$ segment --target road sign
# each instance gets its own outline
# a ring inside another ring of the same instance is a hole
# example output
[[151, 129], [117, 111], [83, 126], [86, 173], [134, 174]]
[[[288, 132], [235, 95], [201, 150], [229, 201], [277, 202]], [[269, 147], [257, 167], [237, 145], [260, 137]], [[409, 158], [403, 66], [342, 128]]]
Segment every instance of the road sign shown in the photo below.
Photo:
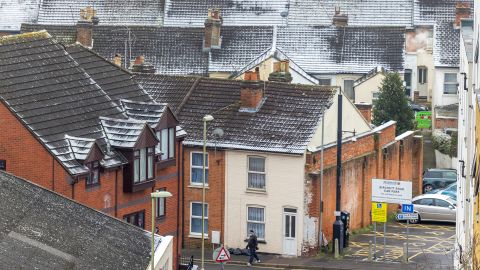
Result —
[[371, 210], [372, 216], [372, 222], [381, 222], [385, 223], [387, 220], [387, 203], [382, 203], [372, 202], [372, 212]]
[[402, 204], [402, 213], [413, 213], [413, 204]]
[[227, 249], [226, 249], [222, 246], [214, 250], [213, 255], [213, 259], [217, 262], [225, 262], [230, 260], [230, 254]]
[[406, 181], [400, 181], [380, 179], [372, 179], [372, 195], [371, 202], [385, 202], [389, 203], [410, 204], [412, 197], [412, 182]]
[[398, 213], [397, 215], [397, 219], [400, 220], [414, 220], [418, 219], [418, 213]]

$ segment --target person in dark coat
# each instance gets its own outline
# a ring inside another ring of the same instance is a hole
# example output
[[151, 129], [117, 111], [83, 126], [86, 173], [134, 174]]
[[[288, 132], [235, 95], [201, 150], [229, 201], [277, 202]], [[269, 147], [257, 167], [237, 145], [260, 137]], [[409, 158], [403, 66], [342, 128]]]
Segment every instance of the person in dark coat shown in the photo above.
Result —
[[254, 231], [252, 230], [250, 230], [250, 236], [246, 248], [249, 250], [250, 254], [249, 261], [246, 265], [251, 266], [253, 262], [254, 258], [258, 264], [259, 262], [260, 264], [260, 260], [257, 254], [258, 246], [258, 241]]

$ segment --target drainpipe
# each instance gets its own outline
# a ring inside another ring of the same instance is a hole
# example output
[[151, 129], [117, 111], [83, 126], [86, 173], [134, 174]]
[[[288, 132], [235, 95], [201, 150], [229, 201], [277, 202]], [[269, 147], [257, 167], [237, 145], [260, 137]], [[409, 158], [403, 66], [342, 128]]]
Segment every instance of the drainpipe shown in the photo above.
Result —
[[[176, 249], [177, 256], [177, 258], [180, 253], [179, 250], [180, 248], [178, 242], [180, 240], [183, 242], [183, 237], [180, 239], [180, 237], [178, 237], [182, 235], [178, 230], [180, 222], [180, 202], [179, 198], [180, 194], [180, 186], [181, 184], [183, 188], [183, 182], [180, 182], [181, 178], [180, 173], [179, 167], [180, 169], [181, 155], [181, 150], [180, 152], [181, 145], [181, 141], [178, 141], [177, 143], [179, 151], [178, 151], [176, 168], [177, 166], [177, 227], [177, 251]], [[182, 217], [183, 215], [183, 210], [182, 212]], [[183, 231], [183, 226], [182, 229]]]
[[319, 236], [320, 250], [322, 249], [323, 245], [323, 187], [324, 167], [324, 114], [322, 114], [322, 123], [321, 144], [321, 160], [320, 187], [320, 209], [319, 214], [320, 212], [319, 229]]
[[52, 191], [55, 191], [54, 176], [55, 178], [54, 164], [54, 160], [55, 162], [53, 155], [52, 158]]
[[118, 166], [115, 170], [115, 201], [114, 212], [114, 216], [117, 217], [118, 211], [118, 200], [117, 196], [118, 196], [117, 190], [118, 184]]
[[[185, 199], [185, 191], [184, 178], [185, 162], [184, 158], [185, 154], [185, 149], [183, 146], [182, 149], [181, 154], [182, 152], [181, 161], [181, 171], [182, 175], [181, 179], [182, 183], [182, 215], [181, 219], [182, 219], [181, 223], [182, 231], [182, 236], [184, 232], [185, 217], [184, 214], [185, 202], [184, 197]], [[182, 238], [182, 248], [184, 248], [184, 244], [183, 237]]]

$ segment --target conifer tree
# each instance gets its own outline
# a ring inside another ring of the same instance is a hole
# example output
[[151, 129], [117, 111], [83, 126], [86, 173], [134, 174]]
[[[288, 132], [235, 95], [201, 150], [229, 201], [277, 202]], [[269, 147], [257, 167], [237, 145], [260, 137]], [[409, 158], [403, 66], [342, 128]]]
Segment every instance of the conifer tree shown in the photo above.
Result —
[[398, 73], [387, 73], [384, 79], [383, 79], [378, 98], [374, 103], [373, 114], [373, 124], [378, 126], [391, 120], [396, 121], [396, 134], [399, 135], [406, 131], [414, 129], [414, 115], [413, 111], [409, 105], [402, 80]]

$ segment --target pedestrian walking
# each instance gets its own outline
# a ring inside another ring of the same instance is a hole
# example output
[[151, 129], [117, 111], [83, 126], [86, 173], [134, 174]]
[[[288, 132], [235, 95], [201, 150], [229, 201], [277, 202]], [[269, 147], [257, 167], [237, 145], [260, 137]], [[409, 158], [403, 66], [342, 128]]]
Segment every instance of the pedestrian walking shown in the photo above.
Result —
[[249, 250], [250, 254], [249, 261], [246, 265], [251, 266], [253, 262], [254, 258], [258, 264], [259, 262], [260, 264], [260, 260], [257, 254], [258, 246], [258, 242], [257, 237], [255, 234], [254, 230], [250, 230], [250, 234], [246, 249], [247, 248]]

